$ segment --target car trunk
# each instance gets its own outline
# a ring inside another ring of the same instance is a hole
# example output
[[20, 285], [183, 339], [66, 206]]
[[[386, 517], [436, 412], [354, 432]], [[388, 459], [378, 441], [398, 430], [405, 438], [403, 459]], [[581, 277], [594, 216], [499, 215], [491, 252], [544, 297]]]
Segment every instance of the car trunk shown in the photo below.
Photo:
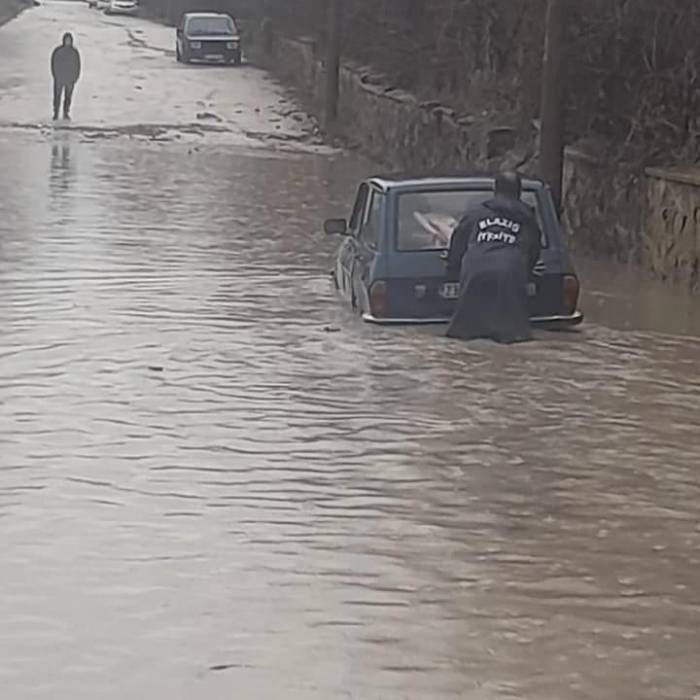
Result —
[[[392, 318], [425, 320], [430, 319], [445, 319], [451, 317], [454, 312], [456, 300], [443, 298], [441, 291], [447, 280], [445, 262], [441, 255], [441, 251], [401, 252], [394, 257], [387, 277], [386, 308], [386, 316]], [[531, 316], [536, 317], [553, 316], [565, 313], [562, 292], [563, 276], [560, 264], [560, 253], [546, 248], [541, 256], [546, 266], [546, 273], [536, 281], [536, 294], [530, 298]]]

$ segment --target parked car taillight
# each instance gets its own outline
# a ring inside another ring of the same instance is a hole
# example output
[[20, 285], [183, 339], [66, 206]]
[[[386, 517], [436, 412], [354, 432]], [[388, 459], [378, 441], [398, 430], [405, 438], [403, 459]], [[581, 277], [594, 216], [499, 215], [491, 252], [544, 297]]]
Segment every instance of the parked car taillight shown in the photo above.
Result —
[[382, 280], [378, 280], [373, 283], [369, 291], [369, 295], [370, 309], [373, 316], [378, 318], [384, 316], [386, 312], [386, 299], [387, 291], [386, 282]]
[[580, 291], [580, 284], [578, 278], [574, 275], [564, 275], [562, 282], [562, 299], [565, 315], [573, 315], [577, 310]]

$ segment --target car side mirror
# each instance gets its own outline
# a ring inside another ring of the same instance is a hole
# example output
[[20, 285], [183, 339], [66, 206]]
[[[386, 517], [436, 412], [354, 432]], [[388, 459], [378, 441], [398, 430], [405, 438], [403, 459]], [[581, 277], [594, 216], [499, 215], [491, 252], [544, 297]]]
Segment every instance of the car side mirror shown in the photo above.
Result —
[[345, 219], [327, 219], [324, 224], [324, 231], [326, 235], [340, 235], [344, 236], [348, 234], [347, 223]]

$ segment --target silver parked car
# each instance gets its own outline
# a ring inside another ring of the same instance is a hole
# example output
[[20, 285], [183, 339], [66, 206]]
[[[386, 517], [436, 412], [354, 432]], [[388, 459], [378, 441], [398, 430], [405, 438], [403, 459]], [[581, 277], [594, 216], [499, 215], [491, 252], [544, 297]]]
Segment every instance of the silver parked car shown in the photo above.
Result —
[[139, 5], [137, 0], [108, 0], [108, 1], [104, 10], [105, 14], [116, 15], [116, 14], [134, 16], [138, 14]]

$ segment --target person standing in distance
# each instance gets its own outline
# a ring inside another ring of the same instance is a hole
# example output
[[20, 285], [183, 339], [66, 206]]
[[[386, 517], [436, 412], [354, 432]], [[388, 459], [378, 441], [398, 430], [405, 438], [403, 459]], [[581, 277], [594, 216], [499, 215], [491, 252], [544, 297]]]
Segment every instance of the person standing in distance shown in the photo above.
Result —
[[70, 111], [74, 87], [80, 76], [81, 68], [81, 59], [79, 53], [73, 44], [73, 35], [67, 31], [63, 36], [61, 45], [55, 48], [51, 57], [51, 69], [54, 83], [53, 96], [53, 120], [58, 119], [62, 100], [63, 102], [63, 118], [70, 119]]

